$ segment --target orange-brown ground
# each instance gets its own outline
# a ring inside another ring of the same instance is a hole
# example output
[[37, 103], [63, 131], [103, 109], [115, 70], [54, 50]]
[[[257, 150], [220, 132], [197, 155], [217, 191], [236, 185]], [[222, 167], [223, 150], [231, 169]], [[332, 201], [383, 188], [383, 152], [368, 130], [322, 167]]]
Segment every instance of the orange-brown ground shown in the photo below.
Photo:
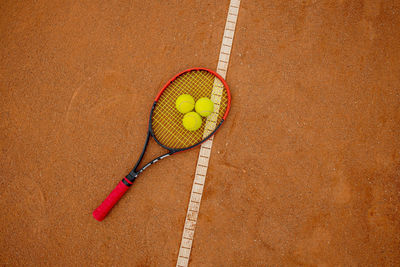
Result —
[[[356, 266], [400, 266], [399, 172], [400, 164], [400, 94], [400, 1], [254, 1], [242, 0], [227, 79], [233, 95], [231, 114], [215, 140], [190, 262], [192, 266]], [[91, 212], [133, 165], [142, 147], [151, 103], [161, 86], [178, 71], [199, 65], [215, 70], [229, 1], [37, 1], [1, 1], [0, 6], [0, 136], [1, 155], [0, 164], [0, 263], [16, 266], [111, 266], [173, 266], [176, 262], [198, 149], [182, 153], [157, 163], [145, 172], [104, 222], [100, 223], [92, 219]], [[159, 150], [153, 146], [151, 151], [154, 156]]]

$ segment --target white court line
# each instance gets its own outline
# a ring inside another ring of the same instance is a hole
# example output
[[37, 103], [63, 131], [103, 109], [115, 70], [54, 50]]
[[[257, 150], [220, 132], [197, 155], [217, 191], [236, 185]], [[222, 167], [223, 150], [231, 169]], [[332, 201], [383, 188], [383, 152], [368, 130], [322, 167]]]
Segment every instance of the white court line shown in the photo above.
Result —
[[[184, 226], [176, 267], [184, 267], [188, 266], [194, 235], [198, 215], [206, 177], [211, 151], [213, 141], [213, 137], [212, 137], [202, 144], [200, 150], [196, 168], [194, 180]], [[230, 3], [222, 41], [220, 50], [219, 59], [217, 67], [217, 73], [225, 79], [228, 67], [236, 25], [240, 4], [240, 0], [231, 0]], [[211, 98], [214, 103], [219, 105], [221, 98], [214, 95], [215, 91], [219, 90], [214, 82], [213, 92]]]

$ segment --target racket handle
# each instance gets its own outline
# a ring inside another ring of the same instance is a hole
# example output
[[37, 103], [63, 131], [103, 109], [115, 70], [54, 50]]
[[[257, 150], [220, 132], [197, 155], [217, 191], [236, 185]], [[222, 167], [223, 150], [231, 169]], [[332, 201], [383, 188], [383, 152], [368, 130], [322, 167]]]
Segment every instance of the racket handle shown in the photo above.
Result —
[[125, 193], [129, 188], [127, 185], [125, 185], [121, 180], [115, 188], [101, 204], [98, 208], [94, 210], [93, 215], [93, 216], [96, 220], [101, 221], [106, 217], [109, 212]]

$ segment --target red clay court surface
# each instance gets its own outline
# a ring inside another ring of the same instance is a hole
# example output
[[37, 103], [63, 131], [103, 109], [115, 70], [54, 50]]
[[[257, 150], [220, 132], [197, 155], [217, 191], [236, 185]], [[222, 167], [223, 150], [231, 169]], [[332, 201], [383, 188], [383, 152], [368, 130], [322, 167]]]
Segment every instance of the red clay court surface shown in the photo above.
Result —
[[[256, 1], [242, 0], [227, 77], [232, 93], [232, 108], [227, 120], [215, 138], [189, 266], [400, 266], [400, 138], [400, 1]], [[90, 213], [132, 167], [143, 146], [151, 103], [164, 83], [179, 71], [192, 67], [216, 68], [229, 1], [2, 1], [0, 5], [0, 135], [1, 157], [0, 162], [1, 200], [0, 207], [0, 265], [16, 266], [175, 266], [199, 148], [172, 156], [147, 169], [104, 221], [99, 224]], [[145, 160], [161, 152], [153, 146]]]

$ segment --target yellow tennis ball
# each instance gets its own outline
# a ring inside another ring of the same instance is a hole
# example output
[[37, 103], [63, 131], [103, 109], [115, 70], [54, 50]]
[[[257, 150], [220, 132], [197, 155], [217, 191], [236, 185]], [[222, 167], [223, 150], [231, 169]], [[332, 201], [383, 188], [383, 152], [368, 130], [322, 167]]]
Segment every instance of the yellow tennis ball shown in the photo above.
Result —
[[210, 115], [214, 110], [214, 105], [212, 101], [208, 98], [206, 97], [202, 97], [204, 98], [201, 98], [196, 102], [195, 107], [196, 112], [200, 114], [201, 116], [206, 117]]
[[183, 123], [184, 128], [190, 131], [195, 131], [199, 129], [201, 127], [202, 123], [202, 119], [198, 113], [194, 112], [190, 112], [186, 114], [185, 114], [182, 121]]
[[192, 96], [188, 94], [183, 94], [179, 96], [176, 101], [176, 107], [179, 112], [183, 113], [187, 113], [193, 110], [195, 103], [195, 102]]

